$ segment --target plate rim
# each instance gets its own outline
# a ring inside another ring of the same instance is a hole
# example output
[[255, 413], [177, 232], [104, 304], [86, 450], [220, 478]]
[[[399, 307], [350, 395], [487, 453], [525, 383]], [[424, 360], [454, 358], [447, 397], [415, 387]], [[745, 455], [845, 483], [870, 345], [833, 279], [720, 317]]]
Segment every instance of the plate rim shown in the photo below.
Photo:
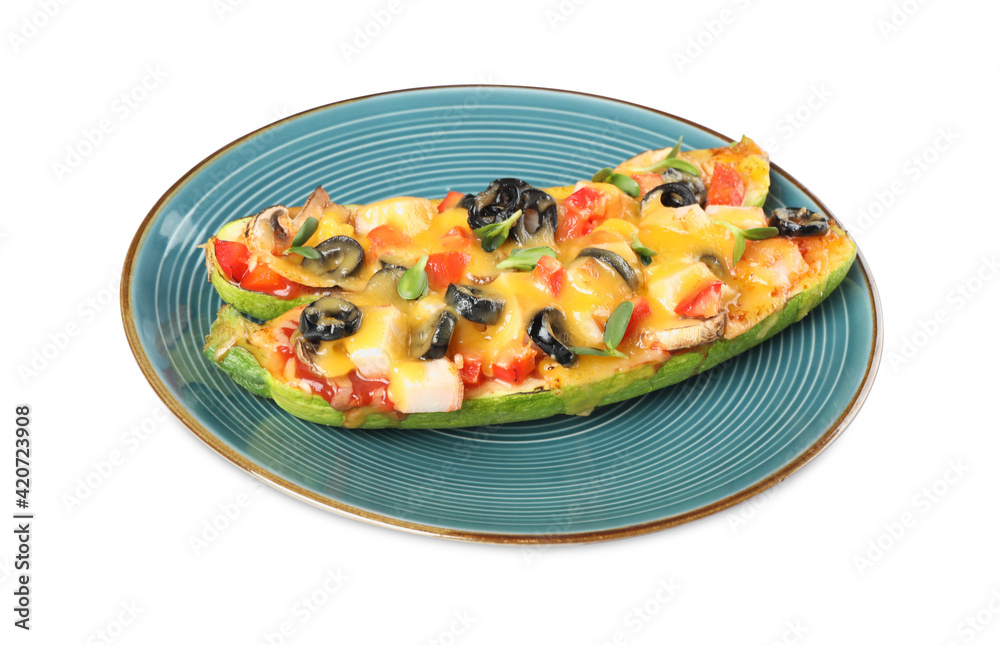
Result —
[[[247, 140], [269, 129], [312, 113], [371, 98], [430, 90], [488, 88], [527, 90], [582, 96], [636, 108], [667, 117], [729, 142], [734, 140], [706, 126], [662, 110], [620, 99], [580, 91], [532, 86], [497, 84], [458, 84], [415, 87], [374, 93], [333, 102], [301, 111], [268, 124], [241, 136], [208, 155], [173, 183], [156, 202], [140, 224], [129, 246], [123, 267], [120, 288], [120, 304], [123, 326], [132, 353], [148, 383], [171, 412], [197, 437], [220, 456], [266, 484], [290, 496], [332, 513], [371, 524], [411, 533], [462, 541], [500, 544], [527, 545], [599, 542], [642, 535], [681, 525], [719, 512], [738, 504], [778, 484], [811, 461], [844, 432], [857, 415], [872, 388], [880, 363], [884, 338], [884, 325], [880, 297], [869, 266], [859, 247], [856, 260], [864, 278], [873, 312], [873, 333], [865, 375], [844, 411], [821, 436], [792, 461], [767, 477], [735, 493], [694, 510], [648, 522], [617, 528], [560, 534], [501, 533], [497, 532], [454, 529], [413, 522], [365, 510], [308, 490], [252, 462], [238, 453], [201, 424], [169, 390], [156, 372], [139, 338], [132, 307], [131, 288], [135, 258], [144, 241], [150, 225], [161, 209], [190, 179], [218, 157]], [[769, 167], [808, 196], [826, 213], [832, 214], [829, 208], [799, 181], [773, 162]]]

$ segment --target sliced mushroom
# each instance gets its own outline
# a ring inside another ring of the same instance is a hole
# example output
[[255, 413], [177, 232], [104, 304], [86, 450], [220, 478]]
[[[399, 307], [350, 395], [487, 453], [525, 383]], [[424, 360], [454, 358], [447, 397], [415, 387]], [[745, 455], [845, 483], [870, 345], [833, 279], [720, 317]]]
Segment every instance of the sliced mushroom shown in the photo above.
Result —
[[564, 366], [570, 366], [576, 363], [578, 357], [570, 348], [565, 329], [566, 325], [565, 316], [560, 310], [553, 307], [548, 307], [535, 314], [527, 328], [528, 337], [543, 350], [549, 356]]
[[289, 210], [281, 205], [266, 207], [252, 218], [244, 232], [245, 241], [250, 248], [268, 252], [280, 252], [288, 248], [294, 236]]
[[331, 205], [331, 201], [327, 192], [319, 185], [308, 197], [303, 207], [291, 223], [291, 229], [296, 232], [309, 217], [313, 217], [318, 220], [322, 218], [324, 209]]
[[714, 341], [723, 336], [728, 318], [727, 311], [722, 311], [714, 317], [688, 325], [669, 329], [647, 330], [643, 331], [642, 336], [644, 344], [655, 349], [666, 351], [675, 351], [690, 348]]
[[300, 318], [299, 330], [306, 341], [315, 342], [330, 341], [353, 335], [360, 327], [362, 319], [362, 313], [356, 305], [336, 296], [326, 296], [315, 301], [303, 309]]
[[605, 264], [617, 272], [624, 280], [631, 290], [636, 290], [640, 285], [640, 280], [638, 275], [634, 268], [620, 255], [612, 251], [597, 247], [589, 247], [584, 249], [578, 254], [577, 258], [586, 257], [591, 257]]
[[316, 245], [315, 250], [321, 254], [319, 259], [305, 258], [301, 264], [304, 269], [314, 274], [329, 278], [335, 281], [344, 279], [356, 273], [364, 263], [365, 255], [363, 248], [357, 241], [347, 236], [340, 235], [329, 238]]
[[267, 207], [254, 216], [244, 232], [245, 241], [251, 248], [266, 252], [277, 254], [287, 250], [299, 229], [310, 216], [320, 220], [323, 214], [323, 210], [331, 204], [329, 196], [322, 187], [317, 187], [310, 195], [302, 209], [293, 220], [286, 206], [278, 205]]
[[798, 237], [823, 235], [829, 230], [828, 216], [822, 213], [809, 210], [804, 208], [779, 208], [772, 211], [768, 222], [769, 226], [778, 228], [780, 235]]
[[446, 309], [442, 309], [415, 327], [411, 335], [411, 355], [424, 360], [432, 360], [444, 357], [447, 352], [457, 321], [457, 317]]
[[292, 338], [295, 355], [299, 361], [305, 365], [312, 367], [315, 372], [321, 372], [316, 368], [317, 346], [313, 343], [308, 341], [299, 333], [295, 333]]
[[453, 284], [448, 286], [445, 296], [446, 302], [462, 317], [472, 322], [490, 325], [497, 323], [500, 319], [504, 308], [505, 302], [502, 297], [484, 289], [466, 285]]
[[[344, 383], [341, 379], [346, 380], [345, 375], [351, 370], [341, 367], [344, 363], [338, 360], [331, 363], [328, 359], [331, 353], [340, 353], [342, 348], [320, 346], [304, 339], [300, 333], [295, 331], [290, 338], [295, 355], [299, 363], [309, 367], [315, 374], [332, 382], [340, 381], [336, 387], [332, 388], [333, 397], [330, 401], [330, 405], [337, 409], [345, 409], [352, 405], [352, 388], [347, 386], [350, 382]], [[295, 378], [298, 374], [293, 371], [287, 378]], [[332, 372], [327, 371], [330, 367], [334, 367], [336, 371]]]

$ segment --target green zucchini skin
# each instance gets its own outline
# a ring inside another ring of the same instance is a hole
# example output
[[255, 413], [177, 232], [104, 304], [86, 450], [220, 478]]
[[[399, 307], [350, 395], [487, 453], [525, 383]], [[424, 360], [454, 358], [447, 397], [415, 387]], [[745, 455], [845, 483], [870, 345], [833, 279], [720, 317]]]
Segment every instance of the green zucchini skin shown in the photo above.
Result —
[[223, 301], [231, 305], [239, 311], [259, 320], [270, 320], [298, 306], [309, 304], [320, 297], [318, 293], [289, 300], [283, 300], [266, 294], [245, 290], [229, 281], [216, 266], [211, 266], [209, 280]]
[[[359, 427], [366, 428], [396, 427], [405, 428], [452, 428], [532, 420], [560, 414], [583, 414], [598, 406], [622, 401], [677, 383], [711, 368], [762, 342], [803, 317], [818, 305], [840, 284], [855, 259], [853, 252], [849, 258], [829, 272], [825, 279], [793, 297], [781, 308], [741, 335], [730, 340], [719, 340], [698, 351], [675, 355], [659, 366], [643, 365], [589, 385], [506, 395], [492, 395], [465, 401], [461, 409], [452, 412], [416, 413], [399, 418], [384, 414], [370, 413]], [[281, 408], [304, 420], [331, 426], [346, 426], [345, 413], [333, 409], [322, 397], [310, 395], [280, 382], [261, 366], [250, 352], [238, 346], [219, 351], [244, 334], [244, 325], [250, 324], [232, 306], [223, 306], [206, 339], [204, 354], [235, 381], [253, 394], [273, 399]]]
[[[285, 300], [266, 294], [246, 290], [228, 280], [221, 271], [214, 250], [214, 242], [210, 241], [205, 247], [207, 268], [210, 282], [224, 302], [228, 303], [243, 313], [259, 320], [270, 320], [296, 307], [310, 303], [319, 298], [321, 294], [313, 294], [293, 299]], [[221, 236], [226, 232], [244, 227], [249, 217], [227, 223], [216, 236]]]

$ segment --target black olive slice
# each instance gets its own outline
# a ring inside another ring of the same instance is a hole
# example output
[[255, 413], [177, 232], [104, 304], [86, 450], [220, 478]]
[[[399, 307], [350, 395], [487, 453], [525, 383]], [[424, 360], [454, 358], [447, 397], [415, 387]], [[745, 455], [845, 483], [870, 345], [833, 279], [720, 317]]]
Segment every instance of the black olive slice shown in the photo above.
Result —
[[377, 302], [384, 303], [396, 303], [402, 299], [398, 292], [398, 283], [406, 269], [400, 267], [388, 266], [374, 273], [368, 282], [364, 290], [366, 294], [371, 294]]
[[676, 208], [698, 203], [698, 201], [691, 187], [685, 182], [678, 181], [662, 184], [650, 190], [643, 198], [640, 207], [644, 211], [649, 204], [658, 199], [663, 206]]
[[522, 180], [514, 178], [503, 178], [492, 181], [486, 189], [475, 196], [469, 209], [468, 221], [470, 228], [475, 229], [507, 219], [515, 213], [521, 206], [521, 192], [531, 186]]
[[467, 193], [461, 198], [457, 204], [457, 206], [469, 210], [473, 207], [475, 200], [476, 196], [470, 193]]
[[318, 259], [305, 258], [302, 263], [303, 268], [312, 273], [337, 280], [346, 278], [357, 272], [364, 262], [365, 256], [364, 250], [356, 240], [346, 236], [335, 236], [318, 243], [315, 248], [322, 256]]
[[522, 215], [513, 226], [512, 232], [517, 243], [523, 246], [530, 244], [539, 236], [546, 233], [554, 235], [558, 222], [558, 210], [555, 199], [546, 192], [534, 188], [530, 188], [522, 191], [520, 201]]
[[620, 255], [610, 250], [594, 247], [589, 247], [582, 250], [576, 258], [591, 257], [603, 263], [613, 269], [621, 276], [629, 287], [634, 290], [639, 287], [639, 279], [633, 267]]
[[780, 208], [773, 210], [769, 218], [769, 226], [778, 228], [779, 234], [792, 237], [815, 236], [826, 234], [829, 227], [827, 215], [809, 210], [804, 208]]
[[718, 277], [722, 278], [730, 274], [729, 273], [726, 263], [714, 253], [708, 252], [699, 257], [699, 261], [703, 263]]
[[487, 291], [476, 287], [451, 283], [447, 289], [444, 300], [462, 317], [472, 322], [490, 325], [499, 321], [505, 304], [503, 298]]
[[703, 207], [706, 205], [708, 191], [703, 181], [698, 177], [675, 168], [667, 168], [662, 175], [664, 183], [669, 183], [680, 182], [686, 184], [693, 194], [697, 202]]
[[423, 360], [432, 360], [444, 357], [446, 353], [457, 322], [456, 316], [443, 308], [441, 311], [419, 324], [413, 332], [411, 339], [411, 355], [416, 356]]
[[303, 338], [311, 342], [331, 341], [352, 335], [357, 332], [360, 327], [362, 319], [362, 314], [359, 308], [352, 303], [335, 296], [327, 296], [314, 301], [301, 312], [299, 328]]
[[407, 263], [407, 261], [394, 255], [388, 254], [382, 254], [378, 259], [380, 269], [392, 268], [404, 271], [408, 269], [411, 263]]
[[531, 320], [527, 328], [528, 337], [543, 350], [549, 356], [564, 366], [572, 366], [577, 360], [577, 355], [569, 348], [569, 344], [565, 330], [565, 318], [563, 313], [558, 309], [550, 307], [540, 310]]
[[554, 233], [558, 223], [558, 209], [555, 199], [544, 191], [534, 188], [528, 183], [516, 178], [504, 178], [495, 180], [483, 191], [471, 198], [468, 194], [459, 202], [459, 206], [466, 206], [469, 212], [468, 221], [470, 228], [475, 229], [509, 219], [519, 209], [523, 214], [512, 227], [512, 233], [517, 243], [522, 246], [535, 243], [541, 235]]

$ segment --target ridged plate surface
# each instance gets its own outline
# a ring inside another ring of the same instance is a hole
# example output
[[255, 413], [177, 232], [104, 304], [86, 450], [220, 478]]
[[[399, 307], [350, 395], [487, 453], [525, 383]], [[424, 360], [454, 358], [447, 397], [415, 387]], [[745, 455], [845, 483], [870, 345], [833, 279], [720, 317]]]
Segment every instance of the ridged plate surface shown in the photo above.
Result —
[[[449, 190], [476, 192], [497, 177], [516, 176], [537, 186], [566, 185], [643, 150], [671, 145], [682, 135], [686, 149], [727, 144], [727, 139], [698, 125], [642, 107], [588, 95], [529, 88], [453, 87], [401, 91], [335, 104], [293, 116], [236, 141], [199, 164], [166, 193], [140, 227], [126, 262], [122, 299], [125, 326], [137, 360], [159, 395], [198, 436], [233, 462], [278, 487], [315, 504], [365, 520], [447, 537], [511, 542], [582, 541], [625, 536], [666, 527], [724, 508], [779, 481], [811, 458], [844, 428], [858, 409], [875, 374], [880, 346], [877, 296], [862, 260], [853, 266], [841, 287], [811, 315], [762, 345], [681, 385], [596, 410], [590, 417], [559, 416], [536, 422], [441, 431], [355, 430], [333, 429], [296, 420], [271, 402], [248, 394], [201, 356], [201, 346], [221, 301], [207, 281], [201, 245], [224, 223], [275, 203], [298, 205], [321, 183], [338, 203], [361, 203], [404, 194], [439, 198]], [[768, 209], [786, 204], [820, 207], [813, 197], [779, 169], [774, 169]]]

